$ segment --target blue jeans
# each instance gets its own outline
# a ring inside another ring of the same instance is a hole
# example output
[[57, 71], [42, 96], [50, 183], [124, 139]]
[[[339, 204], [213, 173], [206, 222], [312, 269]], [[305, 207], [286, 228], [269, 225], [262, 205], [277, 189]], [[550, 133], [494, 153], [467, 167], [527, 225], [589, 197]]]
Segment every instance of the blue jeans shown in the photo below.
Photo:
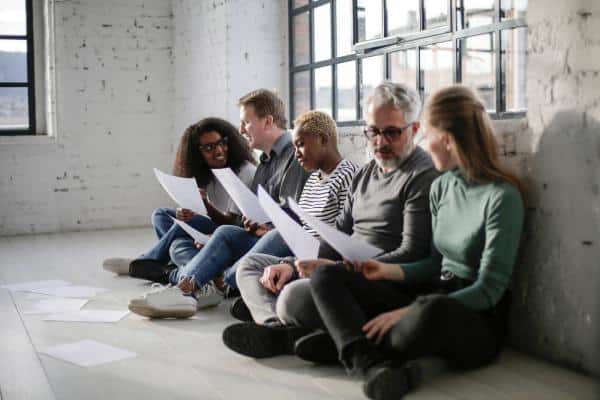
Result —
[[170, 253], [173, 260], [180, 268], [172, 271], [170, 277], [171, 283], [176, 284], [184, 277], [192, 277], [195, 281], [197, 286], [201, 287], [220, 274], [224, 274], [225, 282], [232, 287], [236, 287], [235, 274], [239, 262], [245, 255], [253, 253], [260, 253], [272, 255], [279, 257], [286, 257], [293, 254], [276, 230], [271, 230], [260, 238], [239, 227], [230, 225], [224, 225], [216, 229], [210, 239], [201, 250], [196, 249], [192, 240], [182, 239], [176, 240], [171, 247]]
[[[168, 208], [157, 208], [152, 215], [152, 223], [159, 241], [147, 252], [139, 257], [139, 259], [154, 259], [166, 264], [170, 261], [169, 249], [173, 241], [178, 238], [189, 238], [189, 235], [173, 222], [171, 217], [175, 217], [175, 210]], [[218, 225], [209, 218], [201, 215], [196, 215], [186, 224], [188, 224], [201, 232], [207, 234], [214, 232]]]

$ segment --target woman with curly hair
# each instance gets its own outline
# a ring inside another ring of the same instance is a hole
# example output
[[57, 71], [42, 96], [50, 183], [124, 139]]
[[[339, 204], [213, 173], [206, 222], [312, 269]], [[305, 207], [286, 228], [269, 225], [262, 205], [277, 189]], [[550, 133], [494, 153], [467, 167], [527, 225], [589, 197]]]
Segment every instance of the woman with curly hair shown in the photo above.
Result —
[[175, 239], [188, 236], [180, 227], [173, 222], [172, 217], [183, 221], [205, 234], [210, 234], [219, 226], [225, 224], [237, 224], [241, 222], [240, 212], [211, 171], [214, 168], [231, 168], [248, 187], [253, 179], [255, 168], [255, 161], [247, 142], [232, 124], [220, 118], [206, 118], [186, 128], [181, 138], [174, 163], [173, 174], [178, 177], [195, 178], [203, 201], [207, 210], [207, 216], [198, 215], [188, 209], [157, 208], [152, 215], [152, 223], [159, 241], [147, 252], [135, 260], [124, 258], [111, 258], [104, 261], [103, 265], [104, 269], [120, 274], [126, 274], [155, 281], [154, 276], [137, 276], [136, 271], [140, 265], [151, 263], [156, 265], [155, 269], [141, 268], [145, 271], [155, 271], [157, 278], [165, 276], [165, 270], [171, 269], [170, 262], [169, 247]]

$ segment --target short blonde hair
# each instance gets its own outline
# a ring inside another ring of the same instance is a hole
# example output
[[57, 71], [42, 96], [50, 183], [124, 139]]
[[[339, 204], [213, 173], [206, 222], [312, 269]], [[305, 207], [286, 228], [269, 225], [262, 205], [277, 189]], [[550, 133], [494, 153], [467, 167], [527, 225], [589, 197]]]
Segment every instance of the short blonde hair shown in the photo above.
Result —
[[330, 139], [335, 143], [337, 143], [337, 127], [335, 122], [332, 117], [325, 113], [320, 111], [308, 111], [294, 120], [294, 126], [298, 131], [315, 135]]

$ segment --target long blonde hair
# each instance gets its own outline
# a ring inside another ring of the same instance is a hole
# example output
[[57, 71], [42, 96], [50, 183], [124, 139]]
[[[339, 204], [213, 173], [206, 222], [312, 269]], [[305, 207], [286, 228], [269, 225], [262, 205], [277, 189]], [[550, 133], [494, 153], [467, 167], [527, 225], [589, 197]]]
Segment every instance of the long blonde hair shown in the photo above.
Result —
[[499, 158], [499, 147], [497, 143], [491, 121], [482, 103], [470, 88], [460, 85], [455, 85], [441, 89], [430, 96], [425, 108], [425, 120], [430, 126], [449, 133], [454, 141], [460, 169], [468, 181], [475, 183], [486, 182], [508, 182], [516, 187], [524, 199], [524, 189], [522, 183], [516, 176], [501, 165]]

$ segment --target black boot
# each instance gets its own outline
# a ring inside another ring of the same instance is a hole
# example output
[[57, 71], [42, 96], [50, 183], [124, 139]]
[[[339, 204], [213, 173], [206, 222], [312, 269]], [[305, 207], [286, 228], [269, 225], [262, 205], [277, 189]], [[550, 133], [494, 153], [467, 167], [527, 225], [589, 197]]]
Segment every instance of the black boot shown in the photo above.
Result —
[[421, 370], [418, 363], [412, 361], [403, 363], [392, 361], [373, 366], [367, 371], [363, 385], [363, 392], [368, 398], [376, 400], [396, 400], [401, 398], [402, 396], [418, 387], [422, 381]]
[[282, 355], [289, 355], [294, 354], [294, 344], [299, 338], [308, 334], [311, 330], [306, 328], [295, 326], [274, 326], [259, 325], [253, 322], [244, 322], [228, 326], [223, 332], [222, 338], [225, 345], [232, 350], [238, 353], [255, 358], [264, 358]]
[[238, 320], [245, 322], [252, 322], [253, 318], [250, 311], [244, 301], [242, 297], [239, 297], [233, 301], [230, 307], [230, 314]]
[[318, 364], [324, 364], [329, 365], [340, 364], [337, 349], [333, 340], [328, 333], [321, 331], [317, 331], [302, 337], [295, 343], [294, 350], [295, 354], [301, 359]]
[[166, 265], [157, 260], [151, 259], [136, 259], [130, 263], [129, 270], [129, 276], [136, 278], [143, 279], [163, 284], [169, 284], [169, 275], [172, 270], [178, 268], [173, 265]]

